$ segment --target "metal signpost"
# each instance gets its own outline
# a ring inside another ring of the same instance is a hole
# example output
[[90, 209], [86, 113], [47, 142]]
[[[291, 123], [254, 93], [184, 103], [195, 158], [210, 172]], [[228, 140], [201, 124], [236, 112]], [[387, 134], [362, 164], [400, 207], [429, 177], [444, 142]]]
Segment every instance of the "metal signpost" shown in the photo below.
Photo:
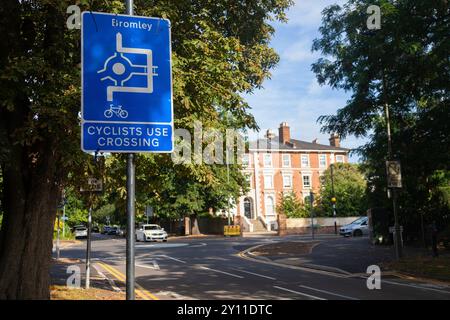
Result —
[[126, 15], [91, 12], [82, 12], [82, 139], [81, 146], [83, 151], [91, 153], [96, 152], [127, 153], [127, 187], [126, 296], [128, 300], [134, 300], [134, 255], [135, 211], [135, 162], [134, 153], [145, 152], [168, 153], [173, 152], [173, 114], [172, 91], [170, 23], [167, 19], [133, 16], [133, 0], [126, 0]]
[[145, 214], [147, 218], [147, 224], [149, 224], [149, 218], [152, 217], [153, 217], [153, 212], [154, 214], [153, 207], [149, 206], [146, 206], [145, 213]]
[[310, 193], [310, 203], [311, 209], [310, 207], [311, 223], [311, 232], [312, 240], [314, 240], [314, 213], [313, 209], [314, 210], [313, 206], [314, 202], [314, 194], [311, 190]]
[[336, 211], [336, 200], [334, 186], [334, 166], [333, 162], [330, 166], [331, 179], [332, 195], [331, 201], [332, 203], [333, 212], [334, 224], [334, 228], [335, 234], [337, 234], [337, 230]]
[[[403, 244], [402, 237], [402, 232], [403, 232], [399, 223], [397, 208], [397, 190], [402, 188], [401, 173], [401, 168], [400, 161], [395, 161], [389, 160], [386, 161], [387, 183], [388, 190], [392, 191], [393, 206], [394, 220], [394, 229], [393, 234], [395, 251], [396, 259], [400, 259], [402, 256], [402, 248]], [[389, 149], [388, 154], [390, 159], [392, 154], [390, 138], [390, 129], [388, 126]]]
[[80, 193], [89, 193], [89, 201], [88, 222], [87, 226], [86, 257], [86, 277], [85, 288], [88, 289], [90, 288], [90, 273], [91, 241], [92, 219], [92, 197], [93, 193], [99, 193], [103, 191], [103, 183], [101, 179], [97, 179], [92, 177], [88, 178], [87, 185], [80, 188]]

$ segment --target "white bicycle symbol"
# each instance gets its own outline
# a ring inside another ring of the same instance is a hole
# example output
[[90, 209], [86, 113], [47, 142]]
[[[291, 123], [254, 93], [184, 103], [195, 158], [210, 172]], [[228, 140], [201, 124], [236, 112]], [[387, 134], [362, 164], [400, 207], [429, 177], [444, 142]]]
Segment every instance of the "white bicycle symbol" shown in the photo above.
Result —
[[119, 117], [124, 119], [128, 117], [128, 112], [125, 110], [123, 110], [121, 105], [120, 105], [117, 107], [116, 107], [112, 104], [111, 104], [109, 109], [104, 112], [104, 116], [107, 118], [111, 118], [114, 114]]

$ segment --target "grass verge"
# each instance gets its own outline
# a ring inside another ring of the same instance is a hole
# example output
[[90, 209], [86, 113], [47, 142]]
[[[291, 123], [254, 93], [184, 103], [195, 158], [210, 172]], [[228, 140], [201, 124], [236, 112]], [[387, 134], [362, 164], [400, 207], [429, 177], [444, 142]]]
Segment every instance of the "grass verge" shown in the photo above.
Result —
[[387, 270], [391, 271], [395, 271], [406, 274], [414, 276], [428, 278], [446, 282], [450, 282], [450, 254], [445, 254], [438, 257], [434, 258], [430, 256], [423, 256], [407, 257], [402, 259], [398, 261], [383, 263], [383, 267]]
[[52, 285], [50, 288], [51, 296], [51, 300], [125, 300], [125, 293], [121, 292], [117, 292], [108, 290], [93, 288], [89, 289], [79, 288], [69, 288], [65, 286], [57, 285]]

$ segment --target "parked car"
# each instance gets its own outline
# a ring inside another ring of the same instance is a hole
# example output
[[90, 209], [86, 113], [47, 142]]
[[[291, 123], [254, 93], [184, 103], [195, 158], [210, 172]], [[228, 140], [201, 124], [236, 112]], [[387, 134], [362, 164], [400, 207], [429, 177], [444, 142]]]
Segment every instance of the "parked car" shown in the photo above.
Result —
[[353, 237], [359, 236], [368, 235], [369, 231], [368, 226], [368, 218], [366, 217], [362, 217], [358, 219], [349, 224], [342, 226], [339, 231], [340, 235], [345, 236], [355, 236]]
[[76, 225], [71, 228], [71, 229], [74, 234], [76, 230], [78, 228], [86, 228], [86, 226], [84, 225]]
[[96, 226], [92, 226], [91, 232], [95, 233], [99, 233], [100, 231], [99, 232], [99, 227], [95, 225]]
[[166, 231], [158, 225], [156, 224], [144, 224], [137, 230], [136, 231], [136, 241], [154, 241], [161, 240], [166, 243], [168, 235]]
[[74, 234], [75, 232], [75, 237], [76, 239], [81, 238], [87, 238], [88, 232], [87, 228], [83, 226], [82, 226], [75, 228]]
[[111, 226], [107, 234], [110, 235], [119, 235], [119, 236], [123, 234], [122, 230], [117, 226], [113, 226], [112, 228]]
[[108, 234], [108, 233], [111, 228], [111, 226], [105, 225], [105, 227], [104, 225], [101, 233], [104, 234]]

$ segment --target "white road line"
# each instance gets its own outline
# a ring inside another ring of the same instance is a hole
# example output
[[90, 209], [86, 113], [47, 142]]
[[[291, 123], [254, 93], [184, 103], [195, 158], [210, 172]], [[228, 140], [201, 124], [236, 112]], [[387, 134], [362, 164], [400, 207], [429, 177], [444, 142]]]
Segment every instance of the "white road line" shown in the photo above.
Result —
[[352, 300], [359, 300], [359, 299], [352, 297], [335, 293], [328, 291], [314, 288], [302, 285], [299, 285], [299, 287], [300, 287], [311, 290], [319, 292], [324, 293], [331, 295], [336, 296], [347, 299]]
[[114, 280], [107, 277], [104, 273], [100, 271], [98, 267], [95, 264], [93, 265], [96, 270], [99, 274], [101, 276], [107, 280], [113, 289], [114, 291], [121, 292], [122, 290], [118, 287], [115, 284]]
[[277, 286], [273, 286], [274, 288], [285, 291], [293, 293], [307, 297], [312, 298], [310, 299], [321, 300], [326, 300], [326, 299], [315, 296], [300, 292], [292, 290]]
[[272, 277], [259, 274], [244, 270], [236, 268], [231, 268], [234, 270], [250, 274], [261, 277], [266, 278], [272, 280], [277, 280], [276, 278]]
[[219, 270], [208, 268], [209, 267], [200, 266], [201, 269], [207, 270], [220, 273], [224, 274], [238, 278], [245, 278], [242, 276], [236, 275], [234, 274]]
[[426, 287], [425, 287], [418, 285], [409, 284], [396, 282], [394, 281], [382, 280], [381, 284], [385, 283], [402, 286], [412, 287], [418, 289], [434, 291], [441, 293], [448, 294], [450, 294], [450, 291], [448, 291], [437, 289]]
[[208, 244], [205, 243], [201, 243], [197, 244], [191, 245], [191, 248], [193, 248], [205, 246]]
[[152, 266], [140, 264], [136, 264], [135, 262], [135, 266], [143, 268], [146, 268], [154, 270], [160, 270], [160, 268], [158, 264], [155, 260], [154, 260], [151, 261]]
[[187, 262], [176, 258], [175, 258], [165, 255], [154, 255], [154, 257], [160, 256], [161, 257], [165, 257], [165, 258], [173, 260], [178, 262], [186, 264], [185, 263]]

